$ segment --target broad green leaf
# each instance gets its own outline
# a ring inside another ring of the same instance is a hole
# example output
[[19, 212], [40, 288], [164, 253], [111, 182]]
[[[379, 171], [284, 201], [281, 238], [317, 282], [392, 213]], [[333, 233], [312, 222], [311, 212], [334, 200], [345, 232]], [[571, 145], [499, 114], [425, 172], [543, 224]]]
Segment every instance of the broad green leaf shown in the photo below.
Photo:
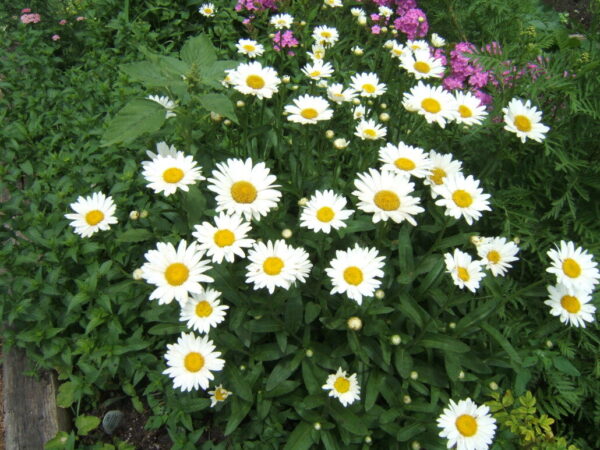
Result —
[[167, 77], [159, 71], [155, 64], [145, 61], [131, 63], [120, 65], [121, 70], [129, 76], [133, 80], [141, 83], [147, 87], [167, 87], [175, 80], [180, 81], [175, 78]]
[[486, 323], [482, 323], [481, 328], [485, 330], [506, 352], [509, 356], [512, 361], [520, 366], [522, 365], [522, 361], [520, 357], [514, 348], [510, 343], [500, 332], [490, 325]]
[[131, 229], [124, 232], [117, 237], [117, 242], [124, 243], [132, 243], [145, 241], [151, 239], [153, 236], [151, 232], [145, 229]]
[[313, 442], [311, 435], [311, 431], [313, 427], [311, 424], [304, 422], [300, 422], [296, 427], [292, 433], [290, 434], [286, 444], [283, 450], [304, 450], [308, 449], [312, 446]]
[[192, 227], [196, 224], [200, 223], [206, 208], [206, 200], [201, 190], [196, 186], [191, 186], [188, 192], [181, 192], [182, 198], [182, 205], [187, 214], [188, 225]]
[[91, 431], [95, 429], [99, 426], [101, 421], [99, 417], [88, 415], [80, 415], [75, 420], [75, 424], [78, 431], [78, 435], [85, 436]]
[[77, 388], [74, 382], [68, 381], [70, 382], [63, 383], [59, 388], [56, 400], [58, 406], [62, 408], [67, 408], [71, 406], [75, 402], [76, 398], [76, 394]]
[[566, 374], [574, 376], [580, 376], [581, 374], [579, 370], [567, 359], [561, 356], [555, 356], [552, 361], [554, 366], [560, 371]]
[[231, 390], [240, 398], [249, 402], [253, 402], [253, 395], [251, 387], [244, 375], [234, 364], [226, 364], [224, 371], [226, 377], [228, 381], [228, 385], [231, 386]]
[[416, 303], [411, 296], [404, 294], [400, 294], [400, 301], [397, 305], [398, 310], [413, 321], [419, 328], [423, 328], [424, 321], [428, 316], [427, 312]]
[[225, 71], [236, 68], [239, 64], [239, 61], [225, 60], [214, 61], [214, 63], [208, 67], [203, 65], [199, 67], [200, 77], [200, 82], [216, 89], [222, 89], [221, 81], [226, 77]]
[[459, 320], [456, 327], [456, 333], [459, 335], [466, 331], [471, 327], [478, 324], [492, 313], [496, 311], [502, 301], [502, 298], [495, 298], [483, 303]]
[[373, 407], [378, 397], [382, 382], [382, 377], [380, 373], [372, 369], [367, 384], [366, 388], [365, 403], [365, 410], [368, 411]]
[[466, 344], [456, 339], [449, 336], [444, 335], [432, 334], [426, 334], [424, 338], [421, 340], [420, 344], [427, 348], [433, 348], [438, 349], [444, 351], [460, 353], [465, 353], [470, 351], [470, 347]]
[[184, 44], [180, 52], [180, 58], [189, 65], [195, 64], [199, 66], [210, 66], [217, 60], [215, 49], [207, 34], [201, 34], [201, 35], [189, 38]]
[[368, 434], [368, 429], [365, 423], [363, 415], [360, 417], [356, 415], [348, 409], [340, 405], [333, 403], [330, 412], [338, 424], [340, 426], [354, 435], [364, 436]]
[[407, 441], [422, 432], [427, 428], [422, 424], [418, 423], [413, 423], [403, 427], [398, 433], [396, 437], [397, 440], [403, 442]]
[[438, 260], [427, 274], [422, 280], [417, 290], [418, 294], [421, 295], [427, 291], [431, 287], [435, 285], [443, 270], [445, 266], [442, 256], [440, 255]]
[[[186, 75], [190, 69], [189, 65], [185, 62], [173, 57], [155, 54], [146, 49], [140, 48], [142, 52], [150, 62], [156, 66], [163, 75], [169, 78], [180, 80], [182, 80], [182, 75]], [[181, 81], [181, 85], [185, 84]]]
[[315, 303], [311, 302], [310, 302], [305, 305], [304, 319], [305, 323], [308, 324], [315, 320], [318, 317], [321, 310], [321, 306]]
[[126, 144], [132, 142], [141, 135], [159, 130], [165, 121], [166, 111], [164, 107], [153, 101], [142, 99], [134, 99], [123, 108], [109, 121], [107, 129], [104, 132], [102, 139], [102, 146], [107, 146], [120, 143]]
[[248, 402], [242, 401], [237, 397], [233, 395], [231, 406], [231, 414], [228, 420], [224, 433], [225, 437], [229, 435], [235, 431], [239, 425], [249, 412], [251, 408], [252, 404]]
[[326, 450], [341, 450], [342, 448], [338, 441], [331, 433], [327, 431], [321, 430], [319, 433], [321, 442]]
[[404, 378], [408, 378], [412, 369], [413, 365], [413, 361], [411, 356], [406, 349], [402, 348], [397, 348], [394, 359], [394, 364], [399, 374]]
[[283, 327], [282, 323], [272, 318], [265, 317], [260, 319], [251, 321], [246, 324], [245, 327], [248, 330], [257, 333], [267, 333], [281, 331]]
[[218, 93], [209, 93], [207, 94], [198, 95], [198, 99], [203, 108], [204, 108], [208, 111], [217, 113], [231, 120], [235, 123], [239, 123], [235, 113], [233, 104], [230, 99], [226, 95]]

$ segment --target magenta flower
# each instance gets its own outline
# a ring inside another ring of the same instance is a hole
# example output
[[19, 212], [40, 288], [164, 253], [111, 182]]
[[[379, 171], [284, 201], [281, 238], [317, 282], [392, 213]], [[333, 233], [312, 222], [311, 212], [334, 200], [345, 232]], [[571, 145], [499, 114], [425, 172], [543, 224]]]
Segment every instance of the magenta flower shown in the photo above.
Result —
[[67, 24], [68, 21], [65, 19], [63, 19], [58, 22], [60, 26]]
[[54, 41], [56, 41], [60, 39], [60, 35], [56, 34], [52, 35], [51, 39]]
[[408, 39], [413, 39], [426, 36], [429, 28], [426, 15], [421, 9], [414, 8], [409, 10], [403, 15], [394, 21], [394, 27], [407, 35]]
[[31, 13], [29, 14], [23, 14], [20, 18], [21, 22], [25, 24], [32, 23], [37, 23], [41, 21], [41, 17], [40, 14], [35, 13]]
[[274, 35], [273, 39], [274, 45], [274, 50], [279, 51], [283, 48], [290, 48], [298, 46], [299, 42], [294, 36], [292, 30], [287, 30], [284, 32], [278, 32]]

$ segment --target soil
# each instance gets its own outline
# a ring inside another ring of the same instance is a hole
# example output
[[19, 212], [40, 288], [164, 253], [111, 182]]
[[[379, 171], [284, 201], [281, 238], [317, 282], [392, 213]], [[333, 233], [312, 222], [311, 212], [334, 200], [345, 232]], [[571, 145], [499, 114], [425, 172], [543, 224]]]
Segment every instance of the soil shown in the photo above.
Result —
[[570, 20], [573, 24], [580, 24], [587, 28], [591, 25], [593, 17], [591, 10], [591, 0], [543, 0], [544, 3], [559, 12], [568, 12]]

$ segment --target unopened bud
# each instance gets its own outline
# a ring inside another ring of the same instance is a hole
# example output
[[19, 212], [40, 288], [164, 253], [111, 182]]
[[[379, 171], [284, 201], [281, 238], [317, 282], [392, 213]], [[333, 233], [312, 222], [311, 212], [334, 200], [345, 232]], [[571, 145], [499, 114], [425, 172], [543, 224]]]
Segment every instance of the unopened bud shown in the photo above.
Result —
[[282, 230], [281, 234], [284, 239], [288, 239], [292, 237], [293, 233], [291, 229], [287, 229], [287, 228], [283, 230]]
[[333, 138], [335, 134], [333, 130], [327, 130], [325, 134], [328, 139], [332, 139]]
[[240, 365], [239, 369], [241, 370], [239, 371], [244, 371], [246, 370], [246, 366], [244, 365]]
[[473, 245], [478, 246], [482, 244], [484, 240], [481, 236], [471, 236], [470, 239], [470, 241]]
[[374, 294], [377, 299], [383, 299], [385, 296], [385, 292], [381, 289], [377, 289]]
[[134, 210], [129, 213], [129, 218], [132, 220], [138, 220], [140, 216], [139, 212], [136, 210]]
[[309, 200], [305, 197], [304, 197], [300, 199], [299, 199], [297, 203], [300, 206], [306, 206]]
[[132, 276], [134, 280], [138, 281], [142, 279], [143, 272], [141, 268], [138, 268], [134, 270]]
[[496, 391], [498, 388], [499, 387], [497, 383], [493, 381], [489, 383], [489, 387], [491, 390]]
[[366, 444], [370, 444], [372, 443], [372, 439], [371, 436], [366, 436], [364, 440], [364, 441]]
[[358, 56], [362, 56], [364, 53], [363, 49], [359, 48], [355, 48], [353, 51], [354, 55]]
[[513, 242], [518, 245], [521, 242], [519, 237], [517, 236], [513, 238]]
[[546, 342], [546, 346], [549, 348], [552, 348], [554, 345], [552, 341], [551, 340], [547, 340]]
[[417, 380], [419, 376], [419, 373], [416, 371], [412, 371], [410, 374], [410, 378], [413, 380]]
[[281, 81], [286, 84], [290, 82], [291, 80], [290, 76], [286, 75], [281, 78]]
[[245, 102], [241, 100], [239, 100], [236, 102], [236, 106], [239, 108], [241, 108], [245, 106]]
[[411, 395], [404, 395], [403, 398], [403, 403], [408, 404], [410, 404], [412, 401], [411, 397], [409, 396]]
[[232, 124], [231, 120], [227, 119], [225, 119], [223, 123], [225, 124], [223, 125], [230, 126]]
[[357, 19], [359, 25], [366, 25], [367, 22], [367, 18], [364, 16], [359, 16]]
[[456, 323], [454, 322], [450, 322], [448, 325], [449, 328], [451, 329], [455, 329], [456, 327]]
[[380, 114], [379, 117], [382, 122], [386, 122], [390, 120], [390, 117], [388, 113], [383, 112], [383, 113]]
[[353, 104], [356, 105], [360, 105], [361, 102], [360, 99], [356, 98], [355, 97], [352, 101]]
[[464, 371], [461, 370], [458, 375], [458, 378], [462, 380], [463, 379], [465, 378], [465, 374]]
[[147, 210], [142, 210], [139, 217], [142, 219], [147, 218], [149, 214]]
[[399, 346], [402, 341], [401, 336], [396, 334], [392, 336], [391, 337], [390, 339], [392, 344], [397, 346], [398, 344]]
[[386, 107], [388, 107], [386, 103], [381, 103], [380, 106], [380, 108], [384, 110], [388, 108]]
[[348, 319], [347, 324], [348, 328], [354, 331], [359, 331], [362, 327], [362, 321], [359, 317], [353, 316]]
[[319, 422], [315, 422], [313, 426], [314, 429], [318, 431], [321, 430], [321, 424]]
[[311, 357], [313, 357], [314, 353], [312, 349], [308, 349], [305, 351], [305, 355], [310, 358]]
[[413, 441], [411, 444], [411, 449], [414, 450], [420, 450], [421, 448], [421, 444], [417, 441]]
[[219, 122], [223, 119], [221, 115], [215, 112], [210, 111], [210, 119], [214, 122]]
[[341, 150], [345, 148], [349, 145], [349, 143], [346, 139], [342, 138], [338, 138], [333, 141], [333, 143], [334, 147], [339, 150]]

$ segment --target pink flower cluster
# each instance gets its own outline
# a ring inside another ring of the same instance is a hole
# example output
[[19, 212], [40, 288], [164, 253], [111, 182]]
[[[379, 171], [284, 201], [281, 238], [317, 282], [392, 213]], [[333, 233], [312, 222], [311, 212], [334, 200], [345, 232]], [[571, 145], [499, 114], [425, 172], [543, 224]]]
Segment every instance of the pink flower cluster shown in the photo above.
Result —
[[394, 21], [394, 27], [407, 35], [408, 39], [413, 39], [426, 36], [429, 28], [426, 15], [420, 8], [411, 8]]
[[299, 42], [294, 36], [292, 30], [287, 30], [284, 32], [278, 32], [274, 35], [273, 39], [274, 45], [274, 50], [279, 51], [283, 48], [290, 48], [298, 46]]
[[35, 13], [31, 13], [31, 9], [30, 8], [26, 8], [21, 11], [23, 13], [20, 17], [20, 19], [23, 24], [36, 23], [40, 22], [41, 18], [40, 14]]
[[259, 11], [268, 9], [273, 10], [277, 10], [277, 0], [238, 0], [237, 5], [236, 3], [235, 10], [238, 11], [245, 10], [249, 11], [253, 11], [257, 10]]

